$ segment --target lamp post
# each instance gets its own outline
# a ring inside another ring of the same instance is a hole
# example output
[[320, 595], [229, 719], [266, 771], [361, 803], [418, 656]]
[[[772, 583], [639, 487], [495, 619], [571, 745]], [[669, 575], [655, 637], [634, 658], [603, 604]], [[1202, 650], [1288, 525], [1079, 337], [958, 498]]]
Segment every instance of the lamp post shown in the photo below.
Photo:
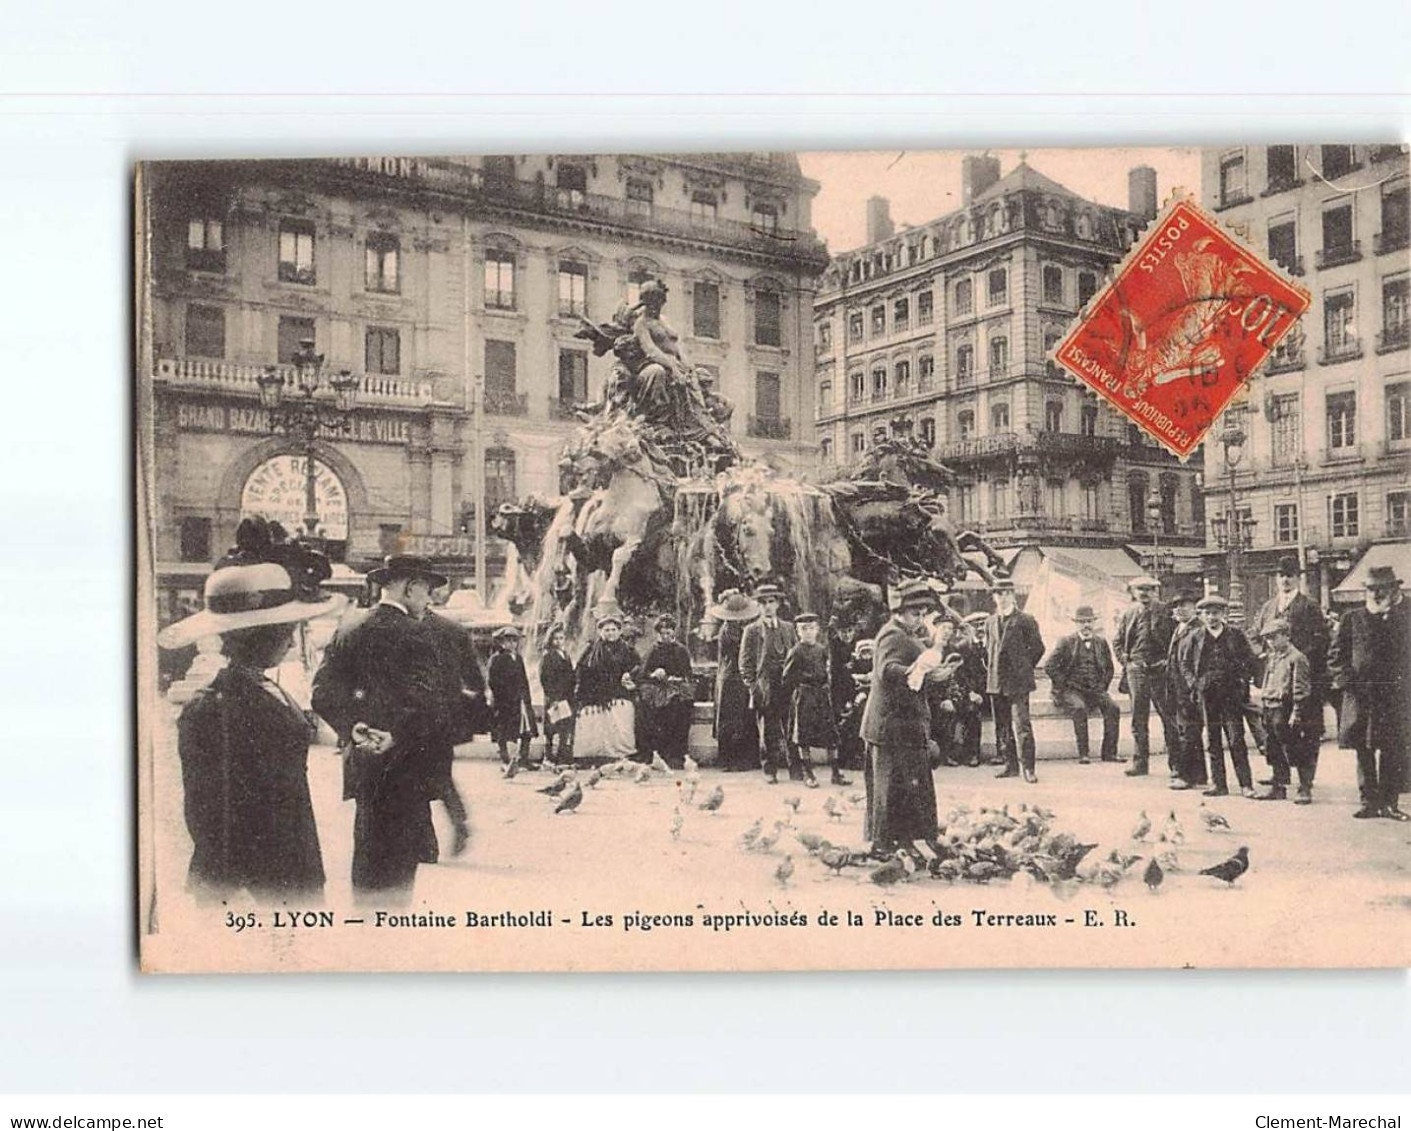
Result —
[[1242, 562], [1242, 553], [1252, 533], [1253, 520], [1243, 517], [1238, 504], [1237, 468], [1242, 459], [1247, 434], [1233, 415], [1227, 415], [1219, 438], [1229, 478], [1229, 499], [1226, 515], [1212, 518], [1218, 545], [1226, 551], [1229, 586], [1230, 621], [1241, 626], [1244, 616]]
[[262, 405], [268, 410], [271, 431], [283, 432], [299, 443], [305, 462], [305, 491], [304, 538], [310, 542], [317, 541], [319, 520], [316, 495], [315, 444], [325, 430], [341, 434], [351, 430], [352, 414], [356, 404], [361, 381], [347, 369], [341, 370], [329, 380], [333, 400], [320, 396], [325, 356], [314, 352], [315, 341], [311, 339], [301, 339], [293, 360], [293, 384], [289, 382], [290, 374], [270, 365], [257, 380]]
[[1145, 510], [1152, 534], [1152, 548], [1144, 554], [1144, 567], [1148, 573], [1160, 580], [1163, 574], [1170, 575], [1174, 569], [1174, 555], [1170, 550], [1162, 552], [1159, 541], [1163, 514], [1162, 499], [1154, 486], [1148, 495]]

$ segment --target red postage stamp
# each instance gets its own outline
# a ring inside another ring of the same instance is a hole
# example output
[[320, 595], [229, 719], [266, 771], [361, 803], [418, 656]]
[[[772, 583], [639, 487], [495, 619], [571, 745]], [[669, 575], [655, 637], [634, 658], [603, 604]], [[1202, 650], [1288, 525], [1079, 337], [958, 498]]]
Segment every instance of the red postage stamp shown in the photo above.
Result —
[[1113, 282], [1097, 296], [1057, 348], [1055, 359], [1182, 459], [1187, 458], [1235, 394], [1310, 306], [1310, 294], [1264, 263], [1188, 200], [1172, 205], [1128, 257]]

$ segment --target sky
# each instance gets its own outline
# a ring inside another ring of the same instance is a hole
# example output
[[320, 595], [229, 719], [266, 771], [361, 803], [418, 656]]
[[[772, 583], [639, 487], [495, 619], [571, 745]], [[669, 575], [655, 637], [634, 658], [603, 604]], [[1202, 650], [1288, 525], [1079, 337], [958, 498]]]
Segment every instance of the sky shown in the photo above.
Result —
[[[865, 243], [865, 202], [873, 194], [889, 198], [893, 223], [919, 225], [959, 207], [961, 158], [972, 150], [829, 152], [800, 153], [798, 157], [804, 174], [822, 184], [812, 208], [813, 226], [834, 255]], [[1081, 196], [1109, 206], [1127, 207], [1127, 171], [1143, 163], [1156, 169], [1159, 205], [1177, 186], [1199, 196], [1200, 152], [1198, 148], [1132, 148], [1124, 149], [1033, 149], [1026, 152], [1028, 164]], [[1002, 176], [1012, 171], [1021, 160], [1021, 151], [1014, 148], [982, 151], [1000, 157]]]

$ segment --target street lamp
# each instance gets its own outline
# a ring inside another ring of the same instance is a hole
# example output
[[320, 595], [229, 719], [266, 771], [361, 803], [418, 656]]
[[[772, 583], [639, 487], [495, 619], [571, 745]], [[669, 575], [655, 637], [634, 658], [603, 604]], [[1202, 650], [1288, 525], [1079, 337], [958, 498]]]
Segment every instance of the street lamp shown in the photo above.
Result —
[[1154, 486], [1148, 495], [1145, 510], [1152, 533], [1152, 548], [1143, 555], [1145, 568], [1149, 574], [1159, 579], [1165, 574], [1169, 575], [1174, 569], [1174, 555], [1170, 550], [1162, 552], [1159, 542], [1163, 513], [1162, 499]]
[[1229, 590], [1230, 618], [1233, 623], [1242, 625], [1244, 612], [1243, 598], [1242, 553], [1251, 537], [1254, 521], [1241, 513], [1238, 503], [1237, 469], [1243, 457], [1247, 434], [1233, 414], [1228, 414], [1219, 438], [1229, 478], [1229, 495], [1227, 517], [1216, 516], [1211, 519], [1217, 542], [1227, 553], [1227, 568], [1229, 576]]
[[298, 442], [305, 460], [305, 538], [316, 541], [319, 522], [316, 503], [315, 446], [318, 439], [324, 432], [343, 434], [350, 432], [361, 381], [347, 369], [341, 370], [329, 380], [333, 400], [320, 396], [325, 356], [314, 351], [315, 341], [309, 338], [300, 340], [300, 347], [293, 357], [293, 386], [289, 382], [289, 374], [271, 365], [257, 380], [261, 402], [268, 411], [271, 431], [282, 431]]

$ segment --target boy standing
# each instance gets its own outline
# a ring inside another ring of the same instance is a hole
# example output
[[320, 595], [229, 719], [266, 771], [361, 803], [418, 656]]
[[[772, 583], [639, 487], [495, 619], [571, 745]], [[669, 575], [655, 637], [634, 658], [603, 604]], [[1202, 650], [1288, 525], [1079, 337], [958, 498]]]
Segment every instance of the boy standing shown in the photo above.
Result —
[[1311, 788], [1316, 767], [1316, 738], [1309, 740], [1312, 729], [1310, 714], [1318, 700], [1313, 691], [1310, 663], [1303, 653], [1290, 643], [1290, 623], [1279, 616], [1263, 621], [1262, 632], [1267, 648], [1260, 700], [1267, 737], [1267, 748], [1275, 779], [1261, 800], [1285, 800], [1292, 767], [1298, 772], [1297, 804], [1311, 804]]
[[816, 614], [802, 613], [793, 621], [799, 640], [788, 653], [783, 667], [782, 682], [789, 704], [788, 737], [799, 750], [805, 784], [810, 788], [818, 787], [809, 756], [809, 748], [826, 749], [832, 784], [840, 786], [851, 784], [842, 774], [837, 761], [839, 738], [832, 701], [828, 650], [819, 640], [819, 619]]
[[[519, 653], [520, 631], [511, 625], [496, 629], [493, 637], [498, 650], [491, 658], [488, 671], [488, 685], [492, 715], [492, 736], [498, 745], [501, 761], [506, 768], [507, 775], [512, 776], [528, 762], [531, 739], [538, 734], [525, 665]], [[517, 744], [517, 749], [512, 757], [509, 747]]]

